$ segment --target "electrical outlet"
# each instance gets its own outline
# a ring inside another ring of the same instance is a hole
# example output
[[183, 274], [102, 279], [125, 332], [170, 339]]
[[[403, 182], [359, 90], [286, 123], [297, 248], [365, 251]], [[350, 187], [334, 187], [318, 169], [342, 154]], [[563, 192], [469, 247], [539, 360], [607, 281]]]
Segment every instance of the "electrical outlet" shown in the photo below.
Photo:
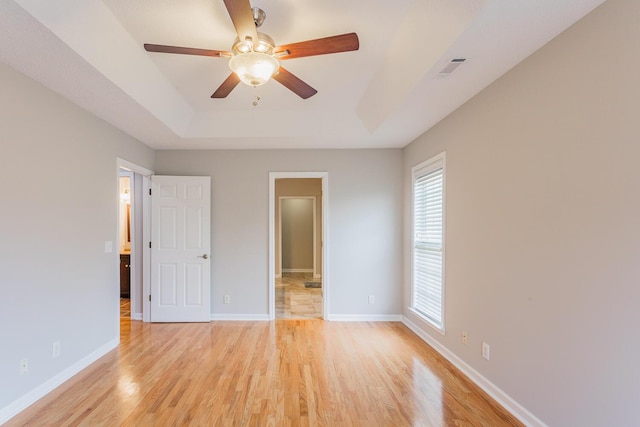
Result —
[[370, 304], [374, 304], [375, 302], [375, 300], [374, 295], [369, 295], [368, 299], [368, 303]]
[[28, 359], [24, 358], [20, 361], [20, 374], [23, 375], [27, 373], [28, 373]]
[[467, 332], [463, 330], [462, 333], [462, 342], [463, 344], [467, 344], [468, 342], [468, 337]]
[[230, 296], [228, 295], [224, 295], [224, 304], [229, 304], [230, 302]]
[[52, 358], [56, 358], [60, 356], [61, 350], [61, 345], [60, 341], [55, 341], [52, 346]]
[[490, 358], [490, 345], [484, 342], [482, 342], [482, 357], [489, 361]]

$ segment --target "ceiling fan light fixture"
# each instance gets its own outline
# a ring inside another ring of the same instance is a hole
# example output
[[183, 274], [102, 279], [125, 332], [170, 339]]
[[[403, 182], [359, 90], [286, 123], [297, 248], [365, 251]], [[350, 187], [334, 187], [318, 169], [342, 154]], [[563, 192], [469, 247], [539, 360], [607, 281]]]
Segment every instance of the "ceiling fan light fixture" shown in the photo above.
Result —
[[233, 53], [245, 53], [253, 51], [263, 53], [272, 54], [275, 44], [274, 40], [268, 35], [263, 33], [257, 32], [258, 38], [254, 41], [249, 38], [245, 40], [241, 40], [238, 38], [235, 39], [232, 49]]
[[250, 40], [246, 40], [248, 41], [239, 42], [234, 45], [233, 50], [237, 53], [244, 53], [251, 52], [253, 49], [252, 43]]
[[238, 53], [231, 58], [229, 62], [229, 67], [238, 77], [244, 83], [251, 86], [259, 86], [268, 82], [271, 78], [279, 69], [279, 62], [271, 55], [259, 52], [247, 52], [245, 53]]
[[229, 66], [232, 72], [210, 97], [213, 98], [225, 98], [240, 82], [255, 87], [265, 84], [272, 78], [304, 100], [318, 93], [315, 89], [296, 76], [280, 66], [279, 60], [283, 60], [359, 50], [359, 39], [355, 32], [276, 46], [274, 40], [268, 35], [257, 31], [264, 21], [266, 14], [260, 8], [251, 8], [250, 0], [223, 0], [236, 32], [237, 36], [232, 46], [231, 52], [208, 49], [163, 45], [144, 44], [145, 51], [154, 52], [229, 58]]

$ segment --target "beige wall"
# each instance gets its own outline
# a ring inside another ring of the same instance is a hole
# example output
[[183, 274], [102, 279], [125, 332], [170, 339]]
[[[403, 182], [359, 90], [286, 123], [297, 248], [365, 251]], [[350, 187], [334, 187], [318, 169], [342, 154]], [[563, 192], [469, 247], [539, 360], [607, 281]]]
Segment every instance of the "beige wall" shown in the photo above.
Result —
[[[461, 359], [550, 426], [640, 426], [640, 412], [637, 407], [640, 390], [640, 174], [640, 3], [636, 0], [610, 0], [507, 74], [406, 148], [404, 154], [406, 253], [410, 255], [410, 167], [446, 149], [446, 335], [438, 334], [405, 309], [405, 315]], [[410, 256], [405, 257], [405, 308], [410, 304]], [[481, 341], [491, 344], [491, 361], [481, 359]], [[461, 330], [468, 332], [469, 344], [461, 344]]]
[[[0, 420], [11, 411], [10, 405], [25, 395], [42, 390], [53, 379], [65, 376], [85, 360], [118, 345], [119, 330], [118, 229], [119, 198], [117, 156], [152, 169], [155, 152], [132, 138], [5, 65], [0, 63], [0, 183], [2, 198], [0, 215]], [[21, 358], [28, 358], [30, 371], [21, 376], [18, 368]], [[61, 343], [61, 356], [52, 360], [51, 351], [54, 340]], [[105, 254], [105, 240], [112, 243], [114, 251]]]
[[313, 274], [314, 270], [314, 215], [314, 198], [292, 197], [280, 198], [280, 218], [282, 265], [282, 272], [301, 272]]
[[[178, 150], [157, 151], [155, 173], [181, 175], [203, 175], [212, 177], [212, 313], [223, 316], [267, 315], [269, 305], [269, 172], [326, 172], [328, 189], [326, 197], [327, 222], [323, 224], [328, 241], [325, 268], [328, 273], [322, 280], [329, 285], [324, 296], [328, 306], [325, 318], [368, 316], [393, 316], [401, 313], [402, 285], [400, 281], [402, 260], [402, 149], [372, 149], [368, 150]], [[223, 304], [223, 295], [231, 295], [231, 304]], [[368, 304], [368, 295], [375, 295], [376, 304]]]
[[[0, 324], [9, 325], [19, 320], [19, 327], [2, 329], [0, 410], [90, 355], [118, 344], [117, 238], [118, 209], [116, 156], [141, 164], [160, 173], [212, 176], [212, 312], [237, 315], [267, 313], [268, 205], [268, 172], [291, 170], [291, 164], [329, 173], [329, 277], [331, 288], [329, 314], [393, 315], [402, 312], [432, 337], [548, 425], [563, 426], [640, 425], [637, 398], [640, 394], [640, 341], [639, 337], [640, 177], [640, 54], [640, 3], [635, 0], [610, 0], [528, 59], [403, 150], [338, 150], [154, 151], [8, 67], [0, 64], [0, 148], [0, 180], [3, 198], [0, 265], [1, 277]], [[434, 332], [406, 309], [410, 303], [410, 168], [444, 149], [447, 153], [445, 336]], [[50, 351], [53, 340], [62, 341], [62, 356], [52, 361]], [[28, 357], [32, 371], [21, 377], [17, 368], [22, 357]], [[491, 361], [480, 357], [480, 342], [491, 343]], [[104, 253], [104, 241], [114, 242], [114, 252]], [[469, 344], [461, 344], [460, 331], [467, 330]], [[404, 299], [399, 277], [404, 259]], [[232, 295], [232, 304], [222, 305], [224, 294]], [[367, 305], [367, 295], [376, 295], [376, 305]], [[405, 245], [400, 244], [404, 211]]]
[[[275, 207], [275, 216], [276, 220], [275, 227], [275, 235], [279, 236], [280, 232], [279, 215], [279, 205], [278, 201], [280, 197], [303, 196], [313, 196], [316, 201], [316, 266], [315, 275], [321, 275], [322, 269], [322, 205], [322, 180], [317, 178], [287, 178], [283, 179], [277, 179], [275, 183], [275, 196], [276, 200]], [[279, 241], [276, 237], [276, 264], [275, 271], [276, 275], [281, 275], [281, 266], [277, 261], [280, 257], [281, 250]]]

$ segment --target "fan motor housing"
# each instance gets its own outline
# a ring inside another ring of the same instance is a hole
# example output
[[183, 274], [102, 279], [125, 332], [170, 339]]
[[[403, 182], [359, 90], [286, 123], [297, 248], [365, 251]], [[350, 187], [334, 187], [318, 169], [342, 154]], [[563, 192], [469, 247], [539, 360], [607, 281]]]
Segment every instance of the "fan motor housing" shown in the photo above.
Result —
[[232, 50], [234, 54], [247, 53], [252, 51], [272, 55], [275, 44], [274, 40], [266, 34], [258, 32], [258, 41], [252, 45], [250, 41], [246, 40], [241, 40], [236, 37], [233, 45]]

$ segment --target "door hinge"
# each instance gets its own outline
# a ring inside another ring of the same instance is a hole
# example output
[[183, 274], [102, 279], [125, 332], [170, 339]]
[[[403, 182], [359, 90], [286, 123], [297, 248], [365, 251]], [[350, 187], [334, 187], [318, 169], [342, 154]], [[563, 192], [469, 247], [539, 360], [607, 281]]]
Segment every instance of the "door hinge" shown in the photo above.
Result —
[[149, 302], [151, 302], [151, 294], [149, 294]]
[[152, 194], [152, 190], [153, 189], [149, 188], [149, 193], [150, 197]]
[[149, 248], [152, 248], [152, 244], [153, 243], [149, 242]]

